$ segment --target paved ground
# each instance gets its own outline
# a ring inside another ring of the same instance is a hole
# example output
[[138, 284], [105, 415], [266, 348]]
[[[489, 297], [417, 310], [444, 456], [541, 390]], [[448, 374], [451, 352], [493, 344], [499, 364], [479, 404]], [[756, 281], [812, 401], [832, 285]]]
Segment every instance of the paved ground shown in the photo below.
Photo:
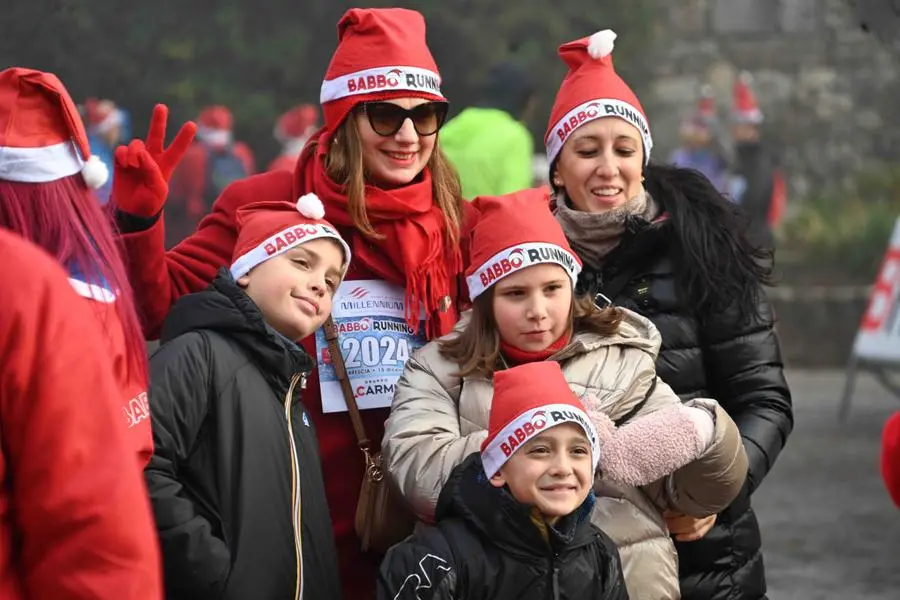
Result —
[[878, 458], [881, 427], [887, 416], [900, 408], [900, 403], [870, 377], [862, 376], [858, 382], [849, 419], [845, 425], [839, 424], [836, 417], [844, 380], [844, 373], [835, 371], [788, 371], [788, 377], [794, 395], [796, 426], [788, 445], [775, 468], [754, 497], [754, 504], [762, 524], [765, 559], [771, 600], [900, 600], [900, 512], [891, 503], [881, 483]]

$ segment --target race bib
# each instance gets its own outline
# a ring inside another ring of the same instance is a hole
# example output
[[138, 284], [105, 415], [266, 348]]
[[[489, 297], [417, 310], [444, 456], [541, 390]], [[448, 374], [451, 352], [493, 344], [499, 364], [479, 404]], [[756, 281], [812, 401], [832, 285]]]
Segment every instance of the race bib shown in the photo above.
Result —
[[[424, 321], [420, 319], [418, 332], [410, 329], [405, 318], [404, 288], [379, 280], [345, 281], [339, 288], [334, 299], [332, 317], [339, 333], [338, 341], [359, 410], [390, 407], [393, 397], [396, 382], [402, 373], [407, 360], [412, 353], [426, 343], [424, 335]], [[347, 408], [340, 383], [336, 376], [323, 327], [316, 331], [316, 349], [324, 413], [345, 412]]]

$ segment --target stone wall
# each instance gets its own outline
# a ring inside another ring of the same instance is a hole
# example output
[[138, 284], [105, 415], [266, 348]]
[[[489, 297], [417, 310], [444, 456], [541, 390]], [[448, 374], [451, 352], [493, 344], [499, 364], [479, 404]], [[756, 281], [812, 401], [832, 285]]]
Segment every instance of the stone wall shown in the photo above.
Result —
[[794, 198], [837, 184], [862, 167], [900, 157], [900, 111], [896, 102], [900, 94], [900, 56], [876, 38], [862, 31], [847, 0], [659, 0], [655, 35], [645, 54], [622, 65], [623, 74], [635, 87], [649, 116], [656, 143], [655, 156], [665, 158], [677, 143], [678, 126], [683, 113], [695, 103], [701, 83], [710, 83], [715, 90], [721, 118], [727, 118], [733, 80], [741, 69], [752, 71], [760, 106], [766, 116], [763, 133], [780, 151]]

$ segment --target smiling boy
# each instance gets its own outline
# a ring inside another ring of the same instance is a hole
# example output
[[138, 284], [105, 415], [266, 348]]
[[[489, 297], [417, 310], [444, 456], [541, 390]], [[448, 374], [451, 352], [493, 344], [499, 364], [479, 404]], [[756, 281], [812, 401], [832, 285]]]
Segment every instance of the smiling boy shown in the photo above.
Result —
[[452, 472], [438, 502], [436, 525], [426, 528], [389, 551], [383, 563], [377, 597], [384, 600], [482, 598], [628, 600], [617, 549], [610, 539], [588, 520], [594, 503], [592, 487], [599, 456], [597, 432], [567, 383], [557, 362], [540, 360], [495, 373], [489, 433], [480, 454], [472, 454]]
[[300, 398], [314, 362], [297, 343], [320, 327], [331, 312], [333, 296], [348, 266], [351, 251], [324, 217], [322, 203], [312, 194], [296, 202], [258, 202], [237, 211], [238, 238], [230, 271], [223, 269], [208, 290], [183, 297], [173, 308], [163, 328], [162, 347], [151, 359], [150, 396], [155, 452], [145, 472], [163, 553], [166, 599], [276, 600], [307, 598], [338, 600], [342, 597], [334, 542], [314, 429]]

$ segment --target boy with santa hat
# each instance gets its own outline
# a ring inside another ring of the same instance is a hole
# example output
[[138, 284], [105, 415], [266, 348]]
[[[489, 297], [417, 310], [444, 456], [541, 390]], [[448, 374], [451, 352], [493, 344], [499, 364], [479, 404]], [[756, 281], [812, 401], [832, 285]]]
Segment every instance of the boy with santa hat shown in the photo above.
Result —
[[350, 262], [350, 249], [325, 217], [322, 202], [310, 193], [297, 202], [269, 201], [247, 204], [237, 212], [237, 238], [230, 270], [223, 269], [207, 290], [184, 297], [173, 308], [163, 328], [161, 349], [151, 358], [151, 401], [155, 450], [146, 474], [162, 548], [167, 599], [198, 598], [278, 600], [306, 598], [340, 600], [341, 586], [315, 431], [301, 397], [314, 361], [297, 343], [318, 329], [330, 315], [334, 294]]
[[628, 598], [618, 552], [611, 539], [591, 523], [590, 516], [595, 500], [592, 489], [603, 443], [593, 422], [569, 386], [557, 361], [538, 361], [496, 372], [488, 435], [480, 449], [455, 468], [442, 491], [437, 510], [437, 523], [389, 550], [382, 567], [378, 599], [411, 600], [466, 598], [505, 599], [555, 598], [603, 600], [624, 600]]

